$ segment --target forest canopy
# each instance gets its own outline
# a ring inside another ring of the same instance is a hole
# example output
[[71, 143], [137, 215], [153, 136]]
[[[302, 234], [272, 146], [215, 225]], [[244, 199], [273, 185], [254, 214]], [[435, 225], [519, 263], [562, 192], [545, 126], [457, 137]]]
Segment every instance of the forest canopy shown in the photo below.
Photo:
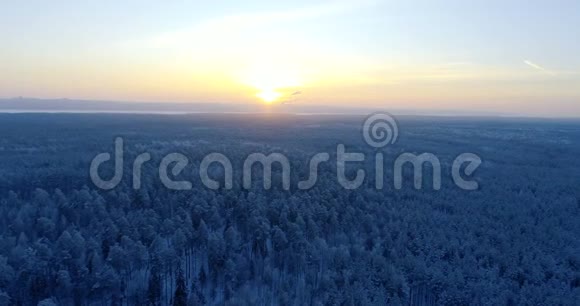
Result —
[[[485, 159], [477, 173], [478, 190], [466, 191], [454, 186], [448, 169], [443, 175], [443, 188], [416, 190], [410, 182], [397, 191], [389, 181], [380, 191], [368, 180], [357, 190], [345, 190], [336, 181], [336, 168], [320, 165], [318, 182], [309, 190], [284, 189], [279, 179], [279, 168], [274, 168], [272, 189], [266, 191], [258, 178], [248, 190], [236, 179], [231, 189], [209, 189], [196, 181], [188, 191], [172, 191], [162, 186], [154, 164], [144, 166], [142, 188], [135, 190], [128, 175], [116, 188], [107, 191], [94, 187], [89, 177], [89, 163], [99, 152], [110, 152], [116, 136], [124, 138], [129, 159], [147, 150], [156, 162], [170, 152], [180, 152], [192, 161], [183, 172], [199, 171], [199, 161], [210, 152], [225, 153], [239, 170], [248, 154], [283, 152], [293, 165], [292, 181], [308, 178], [308, 160], [318, 152], [331, 152], [339, 142], [372, 156], [376, 150], [365, 145], [359, 134], [360, 116], [231, 115], [186, 115], [182, 116], [87, 114], [0, 114], [0, 305], [438, 305], [574, 305], [580, 298], [580, 160], [580, 123], [571, 121], [546, 121], [526, 119], [400, 117], [401, 141], [385, 149], [385, 156], [393, 156], [398, 152], [434, 152], [447, 166], [460, 153], [473, 151]], [[375, 163], [370, 159], [358, 166], [370, 169]], [[131, 173], [131, 164], [125, 164], [125, 174]], [[388, 179], [392, 178], [392, 170], [386, 170]]]

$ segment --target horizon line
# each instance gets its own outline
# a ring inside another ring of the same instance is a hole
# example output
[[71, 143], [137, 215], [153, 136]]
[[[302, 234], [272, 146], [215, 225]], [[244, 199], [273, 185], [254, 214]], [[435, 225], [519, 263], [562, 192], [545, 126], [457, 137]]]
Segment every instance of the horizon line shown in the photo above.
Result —
[[[499, 112], [495, 111], [452, 109], [425, 109], [409, 108], [411, 109], [380, 107], [354, 107], [346, 105], [331, 105], [290, 103], [292, 104], [274, 103], [269, 105], [256, 103], [251, 104], [219, 102], [176, 102], [113, 100], [62, 98], [42, 98], [19, 96], [7, 98], [0, 98], [0, 113], [5, 114], [34, 113], [46, 113], [87, 114], [91, 113], [100, 114], [163, 114], [179, 115], [196, 114], [283, 114], [306, 115], [362, 115], [378, 111], [385, 111], [401, 116], [442, 117], [486, 117], [509, 118], [568, 119], [580, 119], [580, 115], [550, 115], [542, 116], [534, 114]], [[63, 102], [70, 105], [40, 105], [44, 102]], [[197, 106], [217, 108], [212, 110], [204, 109], [195, 110], [182, 108], [193, 108]], [[7, 103], [23, 102], [28, 104], [15, 106]], [[156, 108], [161, 106], [178, 108], [166, 110]], [[94, 103], [91, 105], [80, 105], [79, 102]], [[133, 109], [141, 106], [154, 109]], [[232, 110], [218, 109], [225, 107], [235, 108]], [[107, 106], [114, 106], [118, 109], [106, 109]], [[249, 110], [242, 110], [238, 108], [249, 108]]]

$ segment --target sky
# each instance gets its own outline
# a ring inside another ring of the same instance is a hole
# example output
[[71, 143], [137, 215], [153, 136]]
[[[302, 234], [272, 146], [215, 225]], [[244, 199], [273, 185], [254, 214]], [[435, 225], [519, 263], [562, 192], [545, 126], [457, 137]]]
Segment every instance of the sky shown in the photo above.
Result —
[[376, 0], [292, 1], [135, 1], [55, 1], [26, 0], [0, 2], [0, 98], [23, 96], [27, 97], [156, 102], [268, 104], [283, 103], [398, 109], [478, 111], [547, 116], [580, 116], [580, 1], [488, 0], [458, 1]]

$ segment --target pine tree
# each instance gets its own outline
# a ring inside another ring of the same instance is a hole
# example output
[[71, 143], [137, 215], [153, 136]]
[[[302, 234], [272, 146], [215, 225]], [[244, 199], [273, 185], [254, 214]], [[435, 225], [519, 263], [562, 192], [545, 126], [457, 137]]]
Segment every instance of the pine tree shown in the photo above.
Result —
[[181, 267], [178, 269], [178, 273], [176, 283], [176, 289], [174, 294], [173, 305], [176, 306], [183, 306], [187, 305], [187, 290], [186, 286], [185, 281]]
[[161, 278], [157, 270], [157, 269], [154, 268], [151, 272], [149, 280], [149, 284], [147, 294], [148, 305], [158, 305], [161, 295]]

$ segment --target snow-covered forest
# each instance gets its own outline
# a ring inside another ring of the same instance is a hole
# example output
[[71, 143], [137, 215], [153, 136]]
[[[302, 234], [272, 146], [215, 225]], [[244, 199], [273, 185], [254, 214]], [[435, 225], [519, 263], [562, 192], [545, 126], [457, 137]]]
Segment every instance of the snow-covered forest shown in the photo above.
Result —
[[[462, 152], [476, 152], [484, 161], [475, 175], [480, 189], [466, 192], [449, 183], [451, 174], [443, 172], [443, 188], [435, 192], [427, 180], [423, 190], [415, 190], [410, 180], [401, 191], [389, 185], [378, 191], [371, 180], [357, 190], [346, 190], [336, 183], [335, 167], [321, 166], [318, 183], [311, 190], [283, 190], [275, 172], [272, 190], [264, 190], [258, 178], [253, 189], [245, 190], [236, 179], [232, 190], [210, 190], [201, 184], [196, 170], [203, 155], [218, 151], [229, 157], [238, 170], [246, 156], [254, 152], [283, 152], [292, 161], [292, 182], [307, 177], [309, 158], [319, 152], [334, 152], [338, 142], [371, 156], [376, 150], [365, 145], [360, 135], [360, 116], [207, 115], [0, 114], [0, 305], [441, 305], [576, 305], [580, 297], [580, 122], [521, 119], [478, 119], [411, 117], [399, 117], [401, 134], [399, 143], [385, 149], [385, 161], [399, 152], [435, 152], [445, 166]], [[113, 151], [113, 139], [119, 135], [125, 139], [127, 161], [145, 151], [151, 153], [153, 161], [145, 166], [141, 189], [134, 191], [130, 177], [131, 162], [125, 164], [127, 176], [113, 191], [98, 190], [89, 179], [89, 163], [96, 154]], [[170, 191], [161, 184], [156, 169], [162, 156], [171, 152], [181, 152], [192, 161], [182, 176], [194, 182], [192, 191]], [[375, 161], [368, 160], [357, 166], [370, 169]]]

